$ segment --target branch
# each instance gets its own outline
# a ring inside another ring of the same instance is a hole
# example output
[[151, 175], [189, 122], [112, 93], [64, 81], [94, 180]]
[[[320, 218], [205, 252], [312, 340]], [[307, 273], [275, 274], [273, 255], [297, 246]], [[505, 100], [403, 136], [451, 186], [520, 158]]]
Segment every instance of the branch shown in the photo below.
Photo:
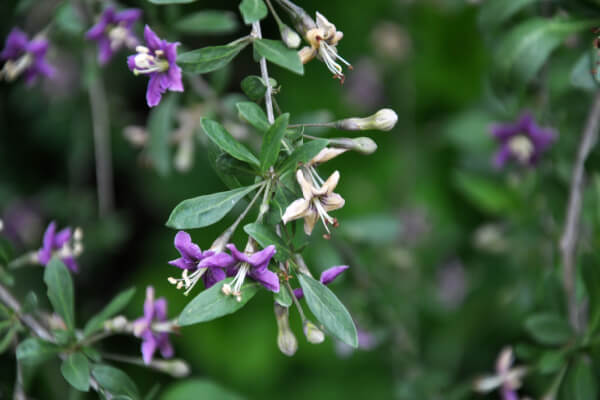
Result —
[[[260, 62], [261, 76], [263, 80], [266, 87], [265, 98], [265, 104], [267, 113], [267, 117], [270, 124], [274, 124], [274, 116], [272, 100], [272, 89], [269, 78], [266, 60], [264, 57], [260, 57]], [[259, 21], [252, 23], [253, 33], [256, 38], [261, 39], [262, 37], [260, 22]]]
[[572, 175], [569, 199], [566, 214], [566, 220], [564, 230], [560, 242], [560, 246], [563, 268], [563, 283], [567, 298], [567, 303], [570, 322], [576, 331], [580, 331], [580, 325], [575, 290], [576, 267], [575, 263], [576, 259], [576, 251], [584, 188], [585, 162], [589, 154], [596, 143], [598, 138], [598, 132], [600, 125], [600, 92], [598, 92], [595, 97], [594, 101], [589, 113], [584, 132], [583, 132], [579, 148]]

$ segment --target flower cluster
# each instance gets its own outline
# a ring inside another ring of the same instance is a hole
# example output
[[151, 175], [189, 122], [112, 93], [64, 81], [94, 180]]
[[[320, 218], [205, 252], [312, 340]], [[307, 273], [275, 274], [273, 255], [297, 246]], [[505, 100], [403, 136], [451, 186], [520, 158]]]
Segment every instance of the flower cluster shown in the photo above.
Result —
[[78, 272], [78, 266], [76, 259], [83, 251], [82, 238], [83, 236], [81, 228], [77, 228], [73, 231], [68, 227], [57, 232], [56, 222], [52, 221], [48, 226], [43, 237], [43, 245], [37, 254], [37, 261], [44, 266], [48, 264], [53, 256], [59, 257], [69, 269], [74, 272]]

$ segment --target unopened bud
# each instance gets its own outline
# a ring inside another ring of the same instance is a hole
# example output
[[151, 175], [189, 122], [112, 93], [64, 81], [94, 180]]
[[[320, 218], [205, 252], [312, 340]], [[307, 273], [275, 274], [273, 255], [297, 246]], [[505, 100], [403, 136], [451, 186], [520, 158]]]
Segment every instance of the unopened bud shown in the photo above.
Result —
[[356, 151], [362, 154], [368, 155], [372, 154], [376, 151], [378, 147], [376, 143], [370, 138], [366, 137], [360, 137], [356, 138], [343, 138], [329, 139], [329, 145], [336, 147]]
[[394, 128], [398, 120], [397, 114], [392, 109], [380, 109], [377, 113], [365, 118], [351, 118], [339, 121], [336, 122], [336, 128], [340, 129], [353, 131], [360, 130], [373, 130], [388, 131]]
[[318, 344], [322, 343], [325, 339], [325, 334], [315, 325], [311, 321], [305, 320], [303, 326], [304, 333], [307, 341], [313, 344]]
[[293, 356], [297, 350], [298, 346], [297, 340], [290, 328], [289, 323], [289, 309], [281, 306], [275, 302], [274, 308], [278, 327], [278, 334], [277, 341], [278, 347], [282, 353], [288, 356]]
[[144, 127], [138, 126], [129, 126], [124, 129], [123, 133], [125, 138], [133, 145], [137, 147], [142, 147], [146, 145], [148, 138], [148, 133]]
[[190, 372], [190, 368], [188, 364], [184, 361], [180, 359], [175, 359], [173, 360], [153, 360], [150, 365], [152, 368], [170, 375], [175, 378], [182, 378], [188, 376]]
[[81, 228], [79, 227], [78, 227], [74, 230], [73, 237], [75, 241], [81, 241], [83, 238], [83, 232]]
[[296, 31], [295, 31], [288, 26], [282, 23], [279, 27], [282, 40], [288, 48], [293, 48], [293, 49], [297, 48], [301, 43], [301, 38]]
[[128, 330], [129, 326], [128, 320], [123, 316], [118, 316], [114, 318], [104, 322], [104, 330], [110, 332], [123, 332]]

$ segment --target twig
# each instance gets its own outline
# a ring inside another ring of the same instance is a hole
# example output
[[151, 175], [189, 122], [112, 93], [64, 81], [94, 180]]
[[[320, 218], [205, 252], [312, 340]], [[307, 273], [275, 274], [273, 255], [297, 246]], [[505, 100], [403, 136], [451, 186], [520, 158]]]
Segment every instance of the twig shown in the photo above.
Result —
[[[98, 203], [99, 203], [99, 216], [102, 217], [112, 212], [114, 201], [112, 159], [111, 150], [109, 118], [108, 108], [105, 90], [100, 71], [90, 84], [89, 91], [89, 97], [93, 127], [94, 147], [96, 171]], [[94, 63], [94, 52], [88, 51], [87, 57], [90, 64]]]
[[[274, 116], [272, 100], [272, 88], [270, 83], [269, 78], [266, 60], [264, 57], [260, 57], [260, 62], [261, 76], [263, 80], [266, 87], [265, 98], [265, 103], [267, 114], [268, 122], [273, 125], [274, 122]], [[254, 36], [258, 39], [261, 39], [262, 37], [260, 22], [258, 21], [252, 24], [253, 32]]]
[[598, 92], [595, 97], [594, 101], [588, 116], [584, 132], [583, 132], [579, 148], [572, 175], [569, 199], [566, 214], [566, 220], [564, 230], [560, 242], [560, 246], [563, 268], [563, 283], [567, 298], [567, 302], [569, 317], [571, 324], [576, 331], [580, 331], [580, 324], [575, 289], [576, 268], [575, 259], [578, 236], [579, 224], [581, 214], [584, 186], [585, 162], [590, 152], [597, 142], [600, 123], [600, 92]]

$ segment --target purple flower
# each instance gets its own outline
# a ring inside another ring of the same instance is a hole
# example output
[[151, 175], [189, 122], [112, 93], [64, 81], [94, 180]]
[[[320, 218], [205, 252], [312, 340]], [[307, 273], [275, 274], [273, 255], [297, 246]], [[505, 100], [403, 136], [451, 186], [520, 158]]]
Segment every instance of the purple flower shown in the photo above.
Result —
[[133, 49], [138, 44], [138, 40], [133, 31], [133, 26], [137, 20], [141, 17], [142, 11], [139, 9], [127, 9], [120, 12], [116, 13], [113, 7], [107, 7], [101, 15], [99, 20], [86, 34], [86, 39], [98, 42], [98, 60], [101, 65], [106, 64], [112, 57], [114, 53], [124, 46]]
[[514, 359], [512, 348], [508, 347], [502, 350], [496, 361], [496, 374], [479, 378], [474, 383], [474, 390], [481, 393], [487, 393], [499, 388], [501, 400], [520, 400], [517, 391], [521, 386], [522, 378], [526, 375], [528, 371], [526, 367], [513, 367]]
[[180, 231], [175, 235], [174, 245], [182, 257], [168, 262], [168, 263], [183, 270], [182, 278], [178, 279], [174, 278], [169, 278], [170, 282], [177, 285], [178, 288], [186, 288], [185, 294], [188, 294], [201, 277], [207, 289], [218, 282], [226, 278], [226, 269], [232, 266], [236, 262], [232, 256], [227, 253], [209, 250], [203, 252], [198, 245], [192, 242], [190, 235], [184, 231]]
[[537, 125], [533, 117], [529, 112], [523, 113], [516, 123], [500, 124], [492, 126], [491, 131], [492, 135], [497, 139], [500, 144], [500, 148], [496, 154], [494, 160], [494, 165], [498, 168], [502, 168], [511, 159], [517, 160], [520, 164], [532, 166], [537, 163], [541, 154], [547, 150], [555, 139], [555, 134], [554, 130], [542, 128]]
[[[272, 272], [268, 268], [271, 259], [276, 252], [275, 246], [271, 245], [260, 251], [252, 251], [252, 246], [247, 246], [245, 252], [241, 252], [232, 244], [228, 244], [227, 247], [231, 252], [236, 262], [235, 269], [235, 276], [231, 283], [223, 285], [223, 294], [236, 296], [237, 300], [241, 302], [241, 289], [245, 279], [246, 275], [258, 282], [269, 291], [279, 292], [279, 279], [276, 273]], [[233, 273], [233, 269], [229, 269], [229, 274]]]
[[[332, 282], [344, 271], [350, 267], [343, 264], [343, 266], [335, 266], [328, 269], [322, 272], [320, 276], [320, 283], [327, 285]], [[299, 300], [304, 296], [302, 288], [294, 289], [294, 293], [295, 297]]]
[[156, 349], [160, 350], [161, 354], [164, 358], [169, 358], [173, 356], [174, 352], [173, 348], [169, 340], [167, 332], [156, 332], [152, 330], [152, 323], [159, 323], [167, 321], [167, 302], [163, 297], [154, 300], [154, 287], [148, 286], [146, 290], [146, 297], [144, 305], [144, 315], [133, 322], [134, 330], [134, 335], [142, 338], [141, 350], [145, 364], [150, 364]]
[[179, 92], [183, 92], [181, 68], [176, 65], [177, 49], [179, 42], [172, 43], [161, 39], [146, 25], [144, 31], [144, 37], [148, 47], [140, 46], [136, 47], [137, 54], [128, 57], [128, 68], [133, 71], [135, 75], [141, 74], [145, 74], [149, 75], [149, 81], [146, 94], [147, 103], [149, 107], [153, 107], [159, 104], [162, 96], [167, 90]]
[[3, 77], [10, 82], [23, 73], [27, 84], [32, 84], [39, 75], [50, 78], [54, 76], [55, 72], [54, 68], [47, 63], [45, 58], [48, 48], [48, 41], [45, 39], [36, 39], [29, 41], [27, 35], [17, 28], [13, 28], [6, 40], [4, 48], [0, 54], [0, 60], [5, 61], [4, 66], [0, 72], [0, 78]]
[[[57, 255], [71, 271], [78, 272], [78, 266], [75, 259], [82, 251], [80, 230], [76, 230], [74, 235], [69, 227], [68, 227], [56, 233], [56, 224], [53, 220], [48, 226], [43, 237], [43, 246], [38, 252], [37, 256], [39, 263], [45, 266], [49, 263], [53, 255]], [[73, 238], [73, 243], [70, 242]]]

